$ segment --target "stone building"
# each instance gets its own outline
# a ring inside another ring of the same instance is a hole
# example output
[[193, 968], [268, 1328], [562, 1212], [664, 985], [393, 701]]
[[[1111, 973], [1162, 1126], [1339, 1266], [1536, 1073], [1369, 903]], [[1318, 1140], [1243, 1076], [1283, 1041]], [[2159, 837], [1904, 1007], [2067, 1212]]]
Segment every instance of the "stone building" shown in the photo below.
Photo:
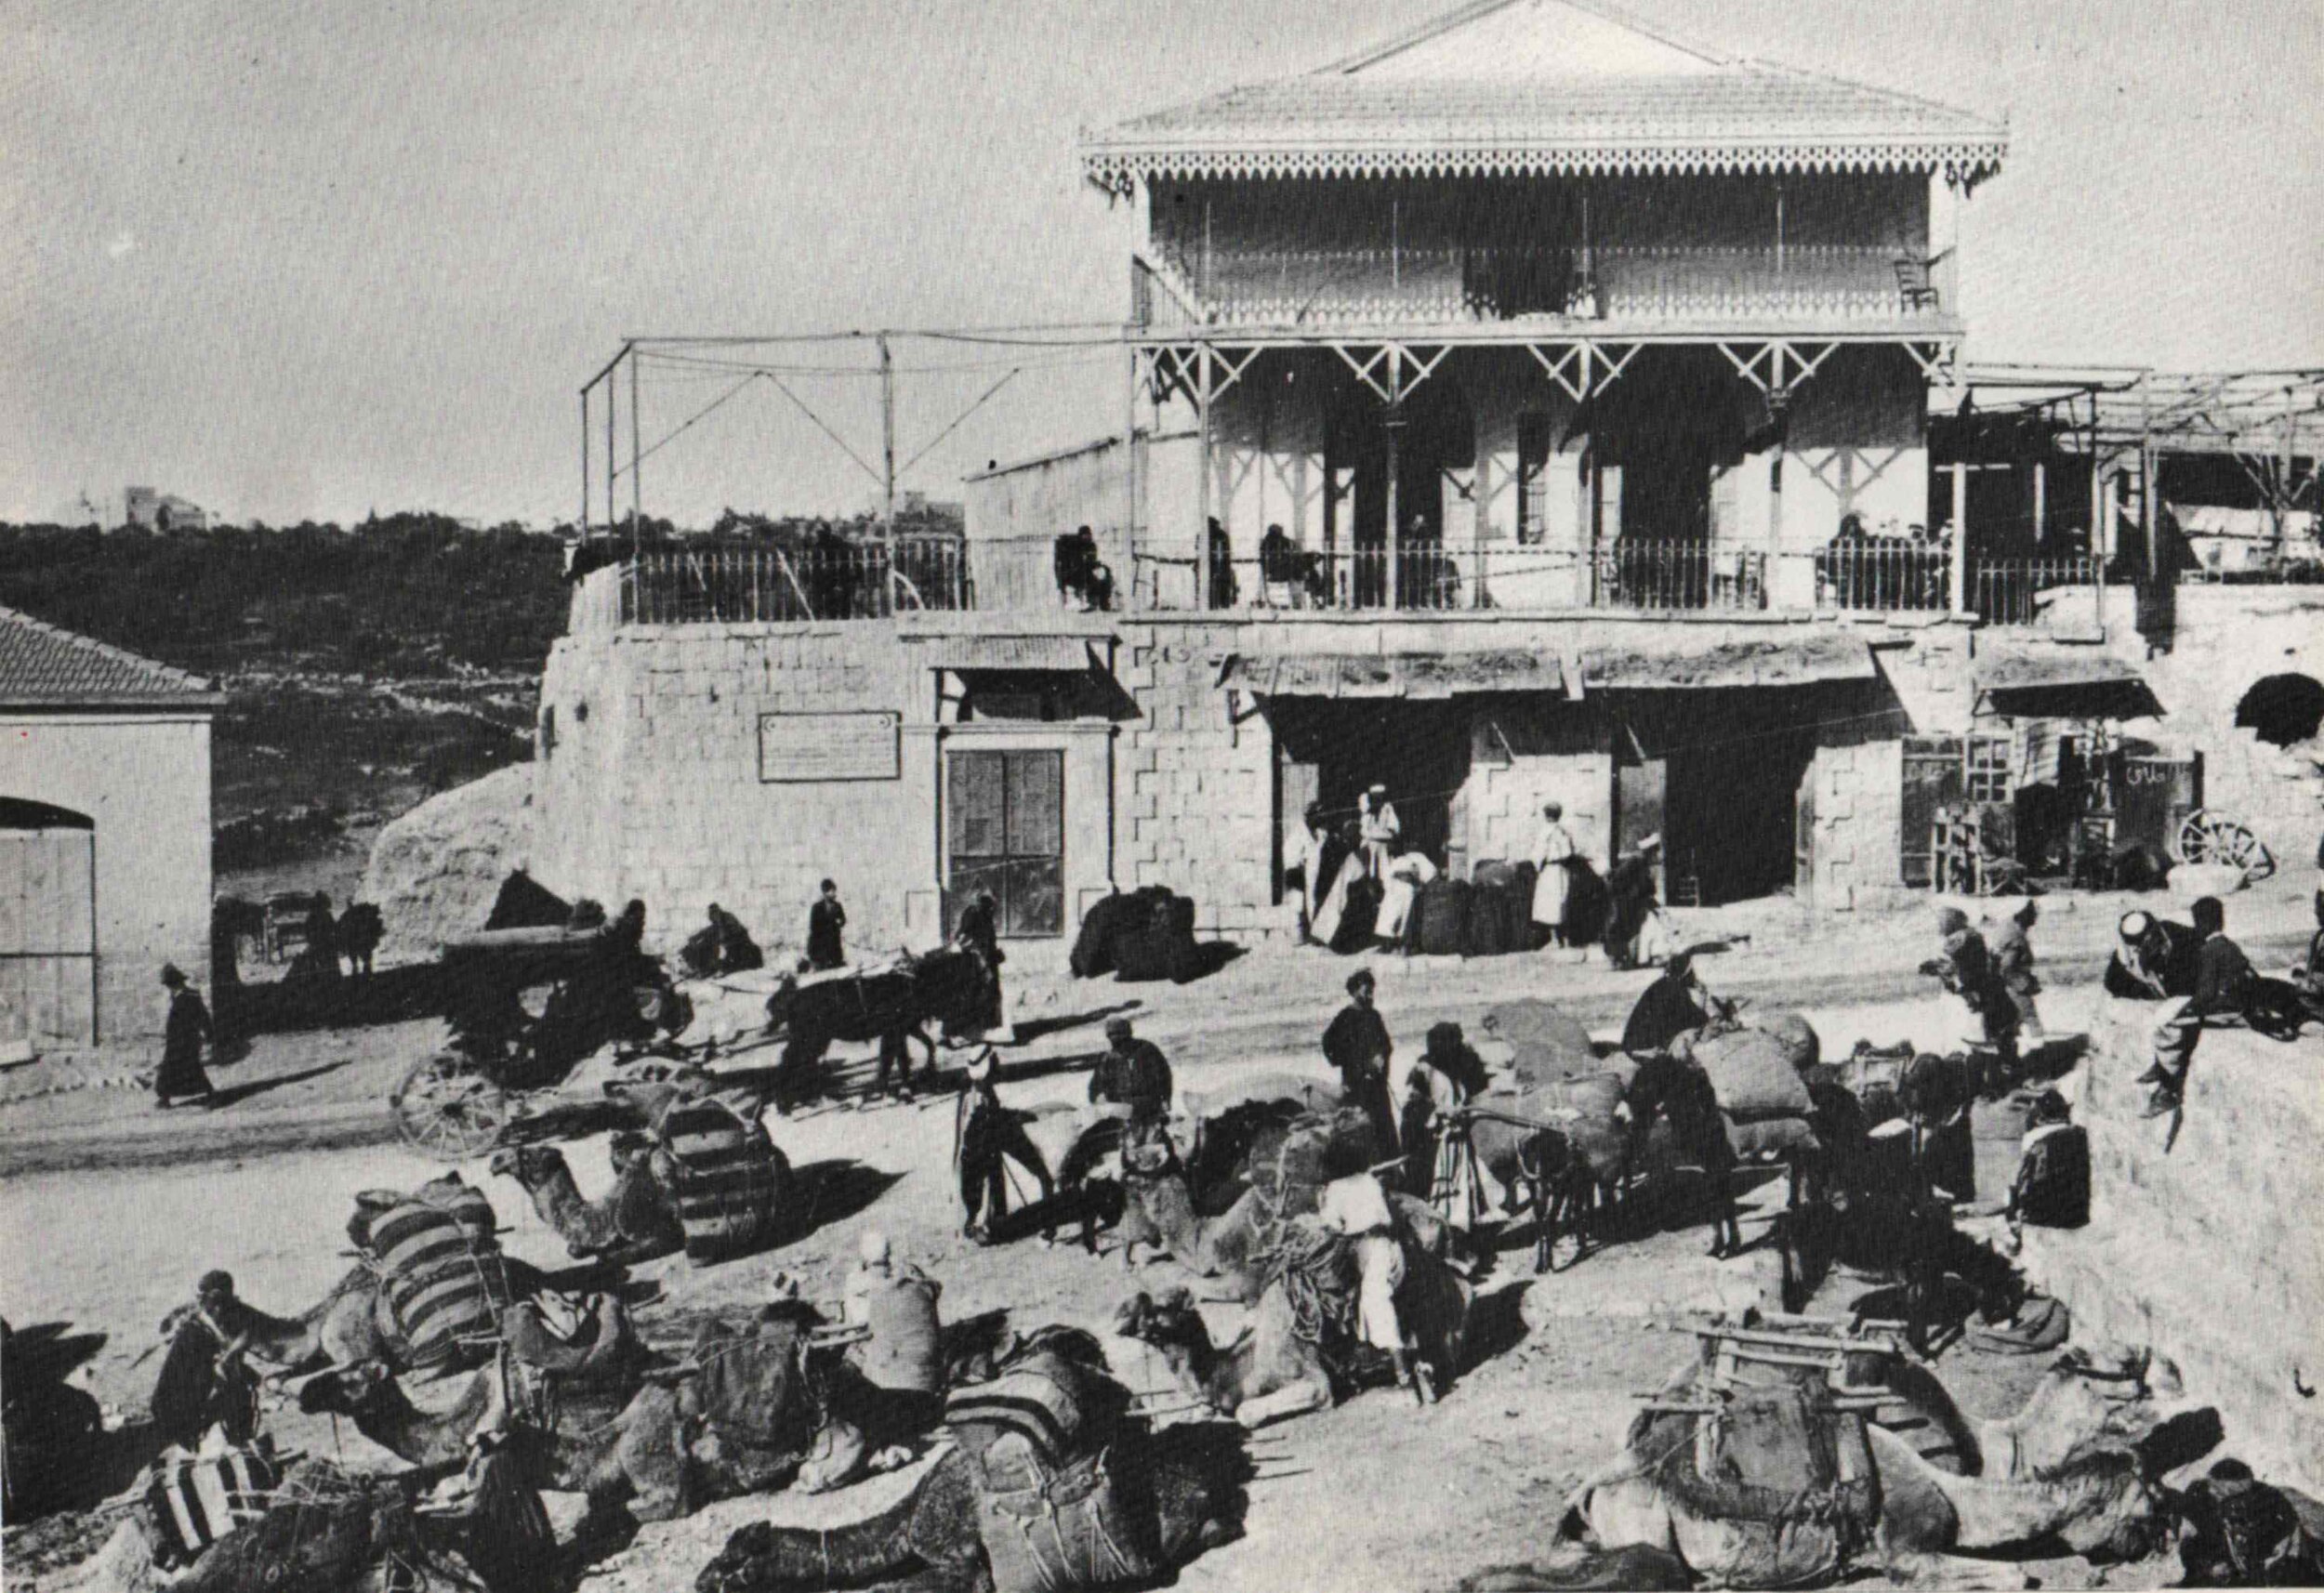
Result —
[[[845, 586], [844, 620], [820, 610], [817, 573], [763, 548], [629, 560], [587, 576], [543, 688], [532, 868], [562, 891], [648, 900], [674, 936], [713, 900], [795, 943], [818, 877], [839, 879], [859, 941], [928, 945], [973, 890], [991, 889], [1023, 953], [1060, 946], [1105, 891], [1160, 882], [1195, 898], [1204, 932], [1252, 941], [1294, 931], [1283, 877], [1311, 802], [1343, 820], [1367, 785], [1387, 783], [1411, 845], [1454, 874], [1530, 851], [1541, 803], [1555, 798], [1594, 867], [1658, 835], [1668, 899], [1712, 904], [1784, 892], [1843, 912], [1931, 884], [1934, 822], [1952, 806], [2007, 805], [2018, 785], [2149, 758], [2125, 833], [2161, 835], [2198, 796], [2192, 761], [2120, 739], [2120, 721], [2152, 713], [2137, 634], [2097, 601], [2094, 514], [2080, 528], [2081, 586], [1979, 540], [1968, 460], [1944, 456], [1931, 418], [1963, 334], [1956, 217], [2007, 152], [2004, 125], [1912, 96], [1716, 55], [1559, 0], [1481, 5], [1306, 76], [1240, 88], [1089, 136], [1082, 169], [1126, 222], [1132, 309], [1119, 430], [983, 472], [967, 483], [966, 564]], [[1058, 583], [1055, 539], [1087, 525], [1115, 592], [1100, 612]], [[2061, 848], [2088, 839], [2052, 810]]]
[[198, 982], [207, 980], [211, 891], [211, 721], [223, 699], [210, 682], [0, 608], [0, 1039], [81, 1045], [159, 1033], [165, 1007], [156, 975], [165, 962], [175, 962]]

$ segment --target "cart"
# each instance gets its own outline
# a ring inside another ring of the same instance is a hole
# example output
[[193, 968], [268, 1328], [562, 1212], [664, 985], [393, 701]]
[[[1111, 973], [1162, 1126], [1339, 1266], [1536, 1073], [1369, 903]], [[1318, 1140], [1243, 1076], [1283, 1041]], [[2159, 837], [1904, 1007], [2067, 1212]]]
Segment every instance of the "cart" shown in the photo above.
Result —
[[671, 982], [659, 958], [610, 947], [601, 929], [522, 928], [481, 932], [446, 944], [440, 962], [446, 987], [449, 1043], [414, 1064], [388, 1098], [401, 1134], [414, 1147], [448, 1162], [469, 1160], [504, 1143], [565, 1082], [577, 1063], [608, 1044], [638, 1050], [672, 1039], [692, 1021], [692, 1001]]

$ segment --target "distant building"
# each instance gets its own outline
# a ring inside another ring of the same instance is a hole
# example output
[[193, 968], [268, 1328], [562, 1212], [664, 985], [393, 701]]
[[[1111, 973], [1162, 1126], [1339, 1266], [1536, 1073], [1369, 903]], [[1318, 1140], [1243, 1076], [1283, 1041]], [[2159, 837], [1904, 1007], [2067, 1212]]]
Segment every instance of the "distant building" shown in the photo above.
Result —
[[200, 507], [180, 497], [161, 493], [155, 488], [134, 485], [125, 488], [125, 518], [126, 525], [157, 531], [203, 530], [208, 525], [208, 515]]
[[222, 699], [213, 683], [0, 607], [0, 1039], [82, 1045], [160, 1033], [165, 1007], [158, 972], [169, 961], [206, 986], [211, 901], [211, 722]]

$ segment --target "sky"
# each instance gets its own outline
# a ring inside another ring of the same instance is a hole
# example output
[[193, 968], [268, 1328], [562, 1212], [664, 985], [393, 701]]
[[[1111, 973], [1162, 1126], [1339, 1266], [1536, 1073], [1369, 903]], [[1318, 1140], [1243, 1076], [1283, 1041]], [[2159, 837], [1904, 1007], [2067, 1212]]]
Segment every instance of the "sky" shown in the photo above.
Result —
[[[125, 483], [158, 485], [237, 520], [353, 520], [406, 507], [545, 524], [575, 513], [580, 489], [578, 388], [631, 335], [1118, 322], [1128, 303], [1128, 217], [1079, 177], [1076, 133], [1232, 85], [1305, 70], [1446, 9], [1449, 0], [173, 0], [165, 6], [8, 0], [0, 83], [0, 520], [57, 519], [84, 494], [115, 513]], [[1962, 231], [1970, 358], [2219, 369], [2324, 363], [2324, 5], [2316, 0], [1628, 0], [1633, 16], [1718, 48], [1863, 79], [2012, 119], [2011, 159], [1969, 207]], [[802, 403], [874, 463], [879, 428], [867, 346], [786, 353], [812, 373], [753, 384], [657, 452], [639, 472], [646, 511], [697, 521], [725, 506], [781, 512], [854, 510], [871, 502], [873, 481], [803, 416]], [[905, 473], [904, 486], [955, 497], [964, 470], [1119, 428], [1124, 380], [1120, 350], [901, 345], [898, 457], [910, 458], [994, 381], [1020, 373]], [[643, 388], [640, 430], [650, 447], [732, 385], [721, 372], [667, 371]]]

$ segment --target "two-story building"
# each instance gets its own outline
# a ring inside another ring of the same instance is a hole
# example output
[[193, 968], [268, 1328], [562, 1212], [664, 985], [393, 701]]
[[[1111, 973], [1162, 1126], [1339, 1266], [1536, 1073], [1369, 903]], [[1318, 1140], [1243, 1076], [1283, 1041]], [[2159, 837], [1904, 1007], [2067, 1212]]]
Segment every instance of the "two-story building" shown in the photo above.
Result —
[[[1086, 136], [1082, 169], [1124, 222], [1131, 303], [1120, 428], [971, 479], [964, 575], [876, 581], [875, 600], [812, 620], [812, 579], [748, 553], [630, 563], [588, 577], [544, 689], [535, 873], [563, 889], [646, 898], [687, 922], [712, 898], [788, 939], [820, 875], [838, 875], [869, 940], [927, 944], [973, 889], [995, 889], [1008, 935], [1063, 939], [1095, 895], [1157, 881], [1195, 897], [1205, 930], [1249, 940], [1290, 931], [1283, 874], [1309, 804], [1344, 817], [1366, 786], [1386, 783], [1411, 844], [1454, 873], [1530, 851], [1542, 802], [1556, 798], [1595, 865], [1657, 834], [1670, 898], [1710, 904], [1788, 890], [1841, 910], [1927, 884], [1931, 803], [1977, 796], [2020, 741], [2013, 718], [2119, 717], [2138, 693], [2097, 626], [1982, 627], [1962, 469], [1931, 467], [1931, 397], [1963, 337], [1957, 217], [2007, 151], [2004, 125], [1909, 95], [1706, 52], [1567, 0], [1490, 0], [1307, 75], [1236, 88]], [[1087, 525], [1115, 591], [1099, 612], [1059, 589], [1053, 539]]]

